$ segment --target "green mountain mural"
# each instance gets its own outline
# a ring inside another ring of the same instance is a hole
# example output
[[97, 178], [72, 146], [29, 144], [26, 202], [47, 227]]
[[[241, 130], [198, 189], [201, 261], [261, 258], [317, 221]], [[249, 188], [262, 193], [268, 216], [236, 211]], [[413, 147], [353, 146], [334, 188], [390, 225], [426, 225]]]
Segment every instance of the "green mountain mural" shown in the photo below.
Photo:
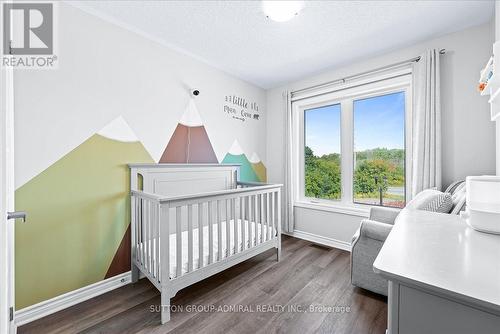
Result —
[[263, 164], [258, 155], [254, 152], [249, 160], [253, 169], [257, 176], [260, 182], [267, 182], [267, 174], [265, 165]]
[[251, 163], [243, 152], [237, 140], [235, 140], [232, 145], [229, 151], [224, 158], [222, 163], [236, 163], [241, 164], [240, 171], [240, 180], [247, 182], [260, 182], [259, 178], [252, 167]]
[[129, 198], [130, 185], [128, 163], [139, 162], [154, 162], [142, 144], [137, 139], [123, 119], [119, 117], [31, 180], [16, 190], [15, 196], [16, 208], [26, 210], [29, 214], [29, 223], [16, 225], [15, 255], [16, 267], [15, 277], [16, 297], [16, 309], [20, 309], [102, 280], [108, 276], [129, 270], [130, 258], [119, 258], [120, 252], [130, 250], [130, 241], [127, 237], [130, 223]]

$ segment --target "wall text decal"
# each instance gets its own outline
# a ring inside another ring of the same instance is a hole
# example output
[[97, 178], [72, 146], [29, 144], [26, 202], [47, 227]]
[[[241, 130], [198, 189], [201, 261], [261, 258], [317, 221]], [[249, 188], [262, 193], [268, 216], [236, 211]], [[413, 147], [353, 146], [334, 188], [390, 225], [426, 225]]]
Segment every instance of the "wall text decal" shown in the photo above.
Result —
[[248, 119], [255, 120], [259, 120], [260, 117], [258, 104], [255, 102], [250, 102], [246, 99], [235, 95], [226, 95], [225, 98], [223, 111], [235, 119], [245, 122]]

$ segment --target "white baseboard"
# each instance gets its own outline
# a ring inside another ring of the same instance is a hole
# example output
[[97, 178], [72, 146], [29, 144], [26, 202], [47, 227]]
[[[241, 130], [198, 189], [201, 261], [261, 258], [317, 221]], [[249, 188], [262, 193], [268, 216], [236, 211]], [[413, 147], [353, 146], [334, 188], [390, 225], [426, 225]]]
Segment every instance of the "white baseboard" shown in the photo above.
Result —
[[323, 245], [351, 252], [351, 244], [347, 242], [314, 234], [303, 231], [295, 230], [292, 232], [281, 232], [284, 234], [294, 237], [312, 242]]
[[98, 282], [53, 298], [33, 305], [22, 309], [15, 312], [15, 320], [16, 326], [20, 326], [64, 309], [115, 289], [128, 284], [131, 282], [131, 274], [130, 271], [104, 280]]

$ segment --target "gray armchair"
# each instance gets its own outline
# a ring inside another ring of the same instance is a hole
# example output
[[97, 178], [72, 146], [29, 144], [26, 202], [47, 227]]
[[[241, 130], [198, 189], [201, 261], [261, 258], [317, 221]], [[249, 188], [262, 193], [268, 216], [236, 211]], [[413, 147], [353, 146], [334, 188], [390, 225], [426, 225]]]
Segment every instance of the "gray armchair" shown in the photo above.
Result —
[[373, 263], [391, 230], [395, 220], [400, 211], [399, 209], [395, 209], [378, 207], [373, 207], [370, 211], [369, 219], [364, 219], [352, 240], [351, 261], [351, 284], [383, 295], [387, 295], [387, 281], [373, 271]]
[[[373, 271], [373, 263], [393, 226], [400, 209], [380, 207], [371, 207], [369, 218], [362, 220], [359, 228], [353, 237], [351, 245], [351, 283], [356, 286], [387, 296], [387, 281]], [[453, 207], [449, 214], [458, 214], [465, 206], [465, 183], [462, 181], [457, 181], [448, 187], [446, 191], [452, 195], [453, 203]]]

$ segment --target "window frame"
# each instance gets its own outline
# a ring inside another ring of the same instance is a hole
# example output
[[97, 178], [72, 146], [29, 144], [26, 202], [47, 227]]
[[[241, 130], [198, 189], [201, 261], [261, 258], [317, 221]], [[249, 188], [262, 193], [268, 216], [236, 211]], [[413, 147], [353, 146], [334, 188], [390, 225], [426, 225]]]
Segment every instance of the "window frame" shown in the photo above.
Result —
[[[411, 156], [412, 84], [410, 69], [405, 69], [385, 76], [373, 77], [368, 81], [353, 83], [335, 87], [336, 89], [329, 92], [311, 92], [308, 96], [304, 96], [292, 101], [292, 177], [294, 185], [294, 206], [366, 216], [372, 206], [379, 206], [368, 204], [354, 203], [354, 130], [354, 101], [356, 100], [399, 92], [405, 92], [405, 127], [404, 131], [405, 139], [405, 197], [409, 198], [409, 189], [408, 185], [411, 181], [411, 166], [408, 161]], [[341, 200], [334, 200], [305, 197], [305, 167], [304, 163], [305, 135], [304, 116], [306, 110], [339, 103], [341, 108], [340, 123], [341, 186]]]

